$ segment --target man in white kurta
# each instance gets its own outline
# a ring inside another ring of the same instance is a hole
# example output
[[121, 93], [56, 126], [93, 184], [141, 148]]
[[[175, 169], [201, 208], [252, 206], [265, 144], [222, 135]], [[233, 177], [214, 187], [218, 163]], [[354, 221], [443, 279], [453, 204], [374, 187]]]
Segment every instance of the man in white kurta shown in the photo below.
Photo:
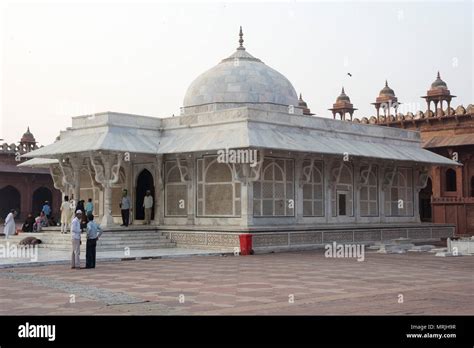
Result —
[[11, 210], [9, 214], [7, 216], [5, 220], [4, 229], [5, 239], [8, 239], [9, 236], [15, 234], [15, 223], [14, 218], [16, 215], [16, 211], [12, 210]]
[[150, 224], [151, 217], [153, 204], [153, 198], [151, 195], [151, 191], [149, 190], [146, 191], [146, 195], [144, 198], [143, 206], [145, 214], [145, 220], [144, 224]]
[[71, 268], [80, 269], [80, 254], [81, 234], [81, 230], [80, 223], [82, 216], [82, 211], [78, 210], [75, 217], [72, 221], [71, 226], [72, 248], [71, 264]]
[[64, 196], [64, 201], [62, 204], [60, 208], [61, 214], [61, 233], [66, 233], [67, 229], [71, 222], [72, 215], [72, 211], [73, 207], [72, 207], [70, 202], [68, 196]]

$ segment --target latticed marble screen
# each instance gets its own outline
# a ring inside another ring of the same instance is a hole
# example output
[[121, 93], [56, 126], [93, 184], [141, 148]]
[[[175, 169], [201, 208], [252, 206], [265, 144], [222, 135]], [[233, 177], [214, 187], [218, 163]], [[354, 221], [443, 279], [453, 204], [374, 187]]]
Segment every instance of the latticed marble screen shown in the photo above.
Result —
[[295, 205], [294, 198], [294, 164], [292, 159], [281, 159], [265, 158], [262, 166], [262, 170], [259, 181], [254, 182], [253, 186], [254, 204], [254, 216], [294, 216]]
[[[187, 184], [181, 180], [180, 172], [176, 161], [166, 161], [165, 164], [165, 210], [166, 216], [187, 216], [188, 197], [187, 196]], [[180, 162], [184, 164], [184, 162]]]
[[385, 192], [385, 210], [387, 216], [413, 216], [413, 174], [411, 168], [404, 168], [398, 167], [394, 178], [391, 187], [388, 187]]
[[219, 163], [216, 156], [206, 156], [197, 160], [197, 215], [202, 217], [209, 216], [240, 216], [241, 212], [241, 184], [235, 180], [232, 174], [232, 169], [230, 165], [226, 163]]
[[[353, 197], [353, 169], [351, 163], [339, 163], [334, 166], [332, 171], [334, 183], [333, 187], [334, 189], [332, 193], [331, 201], [332, 205], [332, 216], [354, 216]], [[341, 206], [342, 200], [344, 203], [344, 210]], [[340, 199], [344, 197], [344, 200]]]
[[[310, 181], [303, 185], [303, 216], [324, 216], [324, 178], [323, 173], [324, 173], [322, 161], [315, 161], [311, 169], [311, 174]], [[306, 168], [311, 165], [310, 161], [303, 161], [303, 168]]]
[[360, 187], [360, 216], [378, 216], [378, 174], [376, 166], [368, 167], [370, 166], [362, 166], [360, 169], [360, 175], [362, 181]]

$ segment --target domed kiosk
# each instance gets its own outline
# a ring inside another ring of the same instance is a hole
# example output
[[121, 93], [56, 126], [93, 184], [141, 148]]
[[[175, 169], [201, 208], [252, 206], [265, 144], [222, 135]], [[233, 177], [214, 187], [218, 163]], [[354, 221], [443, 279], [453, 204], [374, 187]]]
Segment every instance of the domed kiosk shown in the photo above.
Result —
[[[27, 154], [34, 161], [44, 158], [55, 159], [50, 169], [56, 184], [64, 193], [85, 199], [84, 192], [93, 192], [97, 200], [97, 213], [107, 234], [120, 229], [120, 212], [117, 202], [123, 189], [127, 189], [133, 203], [143, 190], [152, 189], [154, 216], [151, 226], [142, 226], [143, 221], [135, 219], [129, 228], [153, 230], [180, 246], [234, 250], [239, 245], [240, 235], [252, 236], [254, 250], [259, 251], [319, 246], [332, 242], [368, 242], [401, 237], [422, 240], [451, 236], [454, 228], [450, 225], [425, 225], [421, 229], [415, 193], [426, 184], [427, 168], [433, 164], [456, 166], [455, 162], [421, 148], [420, 134], [399, 129], [347, 122], [312, 116], [306, 103], [298, 98], [294, 87], [284, 76], [247, 52], [243, 45], [243, 34], [240, 30], [239, 46], [233, 54], [196, 78], [185, 93], [181, 116], [162, 118], [107, 112], [72, 118], [72, 126], [61, 133], [59, 141]], [[149, 179], [145, 188], [139, 179], [145, 170]], [[344, 92], [337, 102], [351, 103]], [[397, 203], [404, 199], [403, 208]]]

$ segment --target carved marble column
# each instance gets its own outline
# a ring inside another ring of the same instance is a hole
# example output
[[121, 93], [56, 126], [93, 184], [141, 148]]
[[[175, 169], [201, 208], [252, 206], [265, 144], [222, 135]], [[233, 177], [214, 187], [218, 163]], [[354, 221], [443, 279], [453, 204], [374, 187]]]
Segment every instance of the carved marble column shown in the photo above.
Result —
[[104, 214], [101, 223], [101, 227], [110, 227], [114, 226], [112, 214], [112, 186], [119, 181], [120, 169], [122, 161], [122, 154], [106, 154], [100, 153], [98, 154], [90, 154], [90, 160], [95, 172], [95, 181], [103, 187], [104, 191]]
[[164, 201], [165, 203], [164, 196], [164, 164], [163, 155], [156, 155], [156, 162], [155, 175], [156, 179], [155, 190], [155, 224], [162, 225], [164, 224]]
[[249, 163], [233, 164], [232, 168], [234, 179], [240, 182], [241, 186], [241, 221], [240, 225], [243, 227], [248, 227], [252, 225], [253, 221], [253, 182], [260, 180], [261, 172], [265, 153], [264, 150], [258, 150], [257, 161], [253, 166]]
[[304, 185], [310, 183], [311, 181], [314, 164], [314, 158], [306, 158], [308, 165], [305, 165], [305, 155], [301, 154], [298, 154], [295, 161], [295, 171], [296, 189], [296, 193], [295, 197], [296, 203], [296, 213], [297, 223], [302, 224], [304, 221], [304, 212], [303, 189]]
[[64, 182], [63, 179], [63, 175], [59, 166], [60, 165], [50, 165], [49, 168], [51, 177], [52, 177], [54, 188], [55, 188], [61, 191], [62, 195], [62, 199], [64, 199], [64, 196], [68, 195], [67, 186]]
[[76, 203], [76, 205], [79, 200], [80, 194], [80, 171], [82, 163], [82, 158], [72, 157], [59, 158], [59, 167], [61, 171], [63, 184], [68, 190], [73, 192], [74, 200]]
[[424, 167], [417, 168], [416, 173], [417, 173], [414, 188], [414, 200], [413, 204], [414, 214], [415, 217], [417, 222], [421, 222], [419, 203], [419, 195], [420, 191], [426, 187], [428, 182], [429, 176], [429, 169], [430, 168], [422, 166]]
[[194, 157], [184, 156], [177, 155], [177, 165], [180, 173], [181, 181], [186, 184], [187, 190], [187, 200], [186, 204], [187, 208], [187, 225], [194, 225], [195, 221], [194, 220], [194, 189], [193, 184], [194, 162]]

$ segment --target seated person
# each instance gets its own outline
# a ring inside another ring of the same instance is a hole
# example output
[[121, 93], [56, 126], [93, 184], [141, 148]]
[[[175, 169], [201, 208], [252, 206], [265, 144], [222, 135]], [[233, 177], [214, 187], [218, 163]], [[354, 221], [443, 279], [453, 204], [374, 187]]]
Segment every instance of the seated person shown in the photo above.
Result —
[[34, 219], [32, 214], [30, 212], [27, 217], [23, 225], [22, 226], [22, 231], [25, 232], [33, 232], [33, 226], [35, 222], [35, 219]]
[[41, 226], [44, 227], [48, 227], [49, 225], [48, 219], [46, 214], [43, 212], [40, 213], [41, 222]]

